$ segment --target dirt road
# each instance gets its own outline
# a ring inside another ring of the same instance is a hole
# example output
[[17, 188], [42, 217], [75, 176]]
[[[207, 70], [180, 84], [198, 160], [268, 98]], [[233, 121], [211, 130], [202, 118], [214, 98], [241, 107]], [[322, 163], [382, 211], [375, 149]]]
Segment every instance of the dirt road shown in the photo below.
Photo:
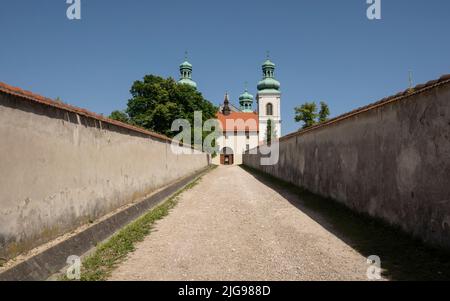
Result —
[[177, 206], [170, 214], [156, 224], [153, 232], [142, 242], [137, 245], [137, 249], [114, 272], [110, 280], [367, 280], [366, 273], [368, 266], [365, 258], [326, 229], [323, 221], [317, 218], [313, 219], [304, 213], [276, 191], [258, 180], [251, 174], [239, 167], [220, 167], [203, 178], [199, 184], [192, 189], [183, 193]]

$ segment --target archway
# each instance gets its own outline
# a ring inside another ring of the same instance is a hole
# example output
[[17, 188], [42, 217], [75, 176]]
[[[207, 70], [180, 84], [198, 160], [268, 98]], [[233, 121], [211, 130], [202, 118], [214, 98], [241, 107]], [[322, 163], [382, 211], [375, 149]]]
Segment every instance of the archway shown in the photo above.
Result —
[[272, 103], [268, 103], [266, 106], [266, 115], [268, 116], [272, 116], [273, 114], [273, 107]]
[[234, 154], [233, 150], [229, 147], [226, 147], [222, 149], [220, 156], [220, 164], [223, 165], [233, 165], [234, 163]]

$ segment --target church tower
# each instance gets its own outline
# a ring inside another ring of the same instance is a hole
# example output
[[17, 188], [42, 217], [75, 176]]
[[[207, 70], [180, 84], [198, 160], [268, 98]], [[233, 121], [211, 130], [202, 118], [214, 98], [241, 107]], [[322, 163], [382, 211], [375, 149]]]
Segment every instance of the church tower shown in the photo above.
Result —
[[192, 80], [192, 75], [193, 67], [188, 61], [187, 54], [187, 52], [185, 56], [185, 60], [180, 66], [180, 78], [179, 83], [182, 84], [186, 84], [191, 86], [195, 88], [197, 88], [197, 84]]
[[230, 115], [231, 114], [231, 110], [229, 105], [230, 105], [228, 94], [227, 92], [225, 95], [224, 104], [222, 110], [222, 114], [226, 116]]
[[244, 93], [240, 95], [239, 100], [240, 105], [240, 109], [242, 112], [249, 113], [253, 113], [253, 95], [252, 95], [249, 93], [247, 88], [246, 88]]
[[267, 125], [269, 119], [272, 120], [272, 126], [276, 134], [276, 138], [281, 138], [281, 100], [280, 83], [275, 78], [274, 73], [276, 65], [270, 61], [269, 56], [267, 56], [267, 60], [262, 64], [263, 78], [257, 85], [258, 90], [257, 97], [259, 120], [259, 142], [265, 141], [266, 137]]

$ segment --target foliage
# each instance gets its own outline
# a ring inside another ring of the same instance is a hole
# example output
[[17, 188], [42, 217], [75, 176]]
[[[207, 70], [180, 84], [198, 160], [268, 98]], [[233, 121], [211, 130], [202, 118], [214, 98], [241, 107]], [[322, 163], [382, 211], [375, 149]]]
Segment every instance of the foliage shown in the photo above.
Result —
[[320, 105], [321, 107], [319, 113], [315, 102], [308, 102], [294, 109], [296, 114], [295, 119], [296, 122], [303, 122], [303, 129], [308, 128], [318, 123], [324, 122], [328, 120], [328, 116], [330, 115], [330, 110], [328, 106], [325, 102], [321, 102]]
[[308, 102], [298, 107], [296, 107], [295, 110], [296, 115], [295, 118], [296, 122], [303, 122], [303, 128], [307, 128], [312, 126], [316, 124], [316, 120], [319, 116], [317, 113], [317, 106], [315, 102], [312, 102], [308, 103]]
[[117, 111], [113, 111], [109, 117], [111, 119], [125, 123], [129, 123], [130, 121], [128, 116], [125, 112], [116, 110]]
[[[169, 137], [173, 137], [179, 133], [171, 130], [173, 121], [179, 119], [187, 119], [193, 127], [194, 123], [194, 111], [201, 111], [203, 115], [203, 123], [207, 120], [216, 118], [216, 113], [218, 109], [212, 103], [205, 99], [197, 89], [185, 84], [178, 84], [174, 79], [170, 78], [165, 79], [161, 77], [152, 75], [146, 75], [142, 81], [135, 81], [131, 89], [132, 98], [128, 102], [126, 113], [128, 114], [131, 123], [149, 130], [160, 133]], [[201, 130], [203, 139], [210, 133]], [[192, 140], [194, 131], [192, 127]]]
[[274, 124], [272, 119], [269, 119], [267, 123], [266, 134], [265, 140], [267, 144], [268, 145], [270, 146], [271, 145], [273, 140], [277, 138], [276, 131]]
[[167, 215], [172, 208], [174, 208], [177, 202], [177, 197], [170, 199], [166, 202], [148, 213], [144, 216], [133, 223], [126, 227], [104, 244], [99, 247], [94, 254], [89, 257], [83, 262], [82, 269], [82, 281], [93, 281], [106, 280], [117, 265], [118, 263], [122, 262], [127, 254], [135, 250], [135, 244], [143, 240], [151, 231], [152, 225], [158, 220]]
[[328, 105], [324, 102], [320, 102], [321, 110], [320, 108], [319, 117], [319, 123], [320, 123], [324, 122], [328, 120], [328, 116], [330, 115], [330, 110]]

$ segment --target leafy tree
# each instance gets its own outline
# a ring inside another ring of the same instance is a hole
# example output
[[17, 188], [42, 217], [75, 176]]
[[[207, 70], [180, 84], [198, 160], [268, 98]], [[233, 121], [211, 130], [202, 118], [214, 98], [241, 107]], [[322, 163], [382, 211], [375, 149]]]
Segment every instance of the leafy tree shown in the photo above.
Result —
[[276, 130], [273, 123], [272, 119], [269, 119], [267, 123], [266, 134], [265, 140], [267, 144], [268, 145], [270, 146], [271, 145], [273, 140], [277, 138]]
[[296, 114], [295, 119], [296, 122], [303, 122], [303, 129], [310, 127], [318, 123], [325, 122], [330, 114], [329, 106], [324, 102], [320, 103], [321, 108], [318, 114], [317, 105], [315, 102], [308, 102], [294, 109]]
[[328, 105], [324, 102], [320, 102], [320, 104], [321, 108], [319, 114], [319, 123], [321, 123], [327, 121], [330, 114], [330, 110]]
[[[179, 133], [172, 132], [171, 127], [174, 120], [179, 119], [185, 119], [189, 121], [192, 127], [192, 145], [194, 137], [194, 111], [202, 111], [203, 122], [209, 119], [215, 119], [218, 108], [208, 101], [202, 95], [197, 89], [185, 84], [178, 84], [174, 79], [170, 78], [166, 79], [155, 75], [147, 75], [140, 81], [135, 81], [130, 90], [132, 97], [128, 102], [126, 111], [132, 124], [163, 134], [169, 137], [173, 137]], [[202, 129], [202, 137], [204, 138], [211, 132], [204, 132]]]
[[295, 118], [296, 122], [303, 122], [303, 128], [307, 128], [312, 126], [316, 124], [316, 120], [319, 116], [317, 113], [317, 106], [315, 102], [309, 102], [311, 103], [306, 103], [300, 106], [295, 108], [295, 112], [296, 114]]
[[116, 110], [117, 111], [113, 111], [109, 117], [111, 119], [125, 123], [129, 123], [130, 121], [128, 116], [125, 112]]

